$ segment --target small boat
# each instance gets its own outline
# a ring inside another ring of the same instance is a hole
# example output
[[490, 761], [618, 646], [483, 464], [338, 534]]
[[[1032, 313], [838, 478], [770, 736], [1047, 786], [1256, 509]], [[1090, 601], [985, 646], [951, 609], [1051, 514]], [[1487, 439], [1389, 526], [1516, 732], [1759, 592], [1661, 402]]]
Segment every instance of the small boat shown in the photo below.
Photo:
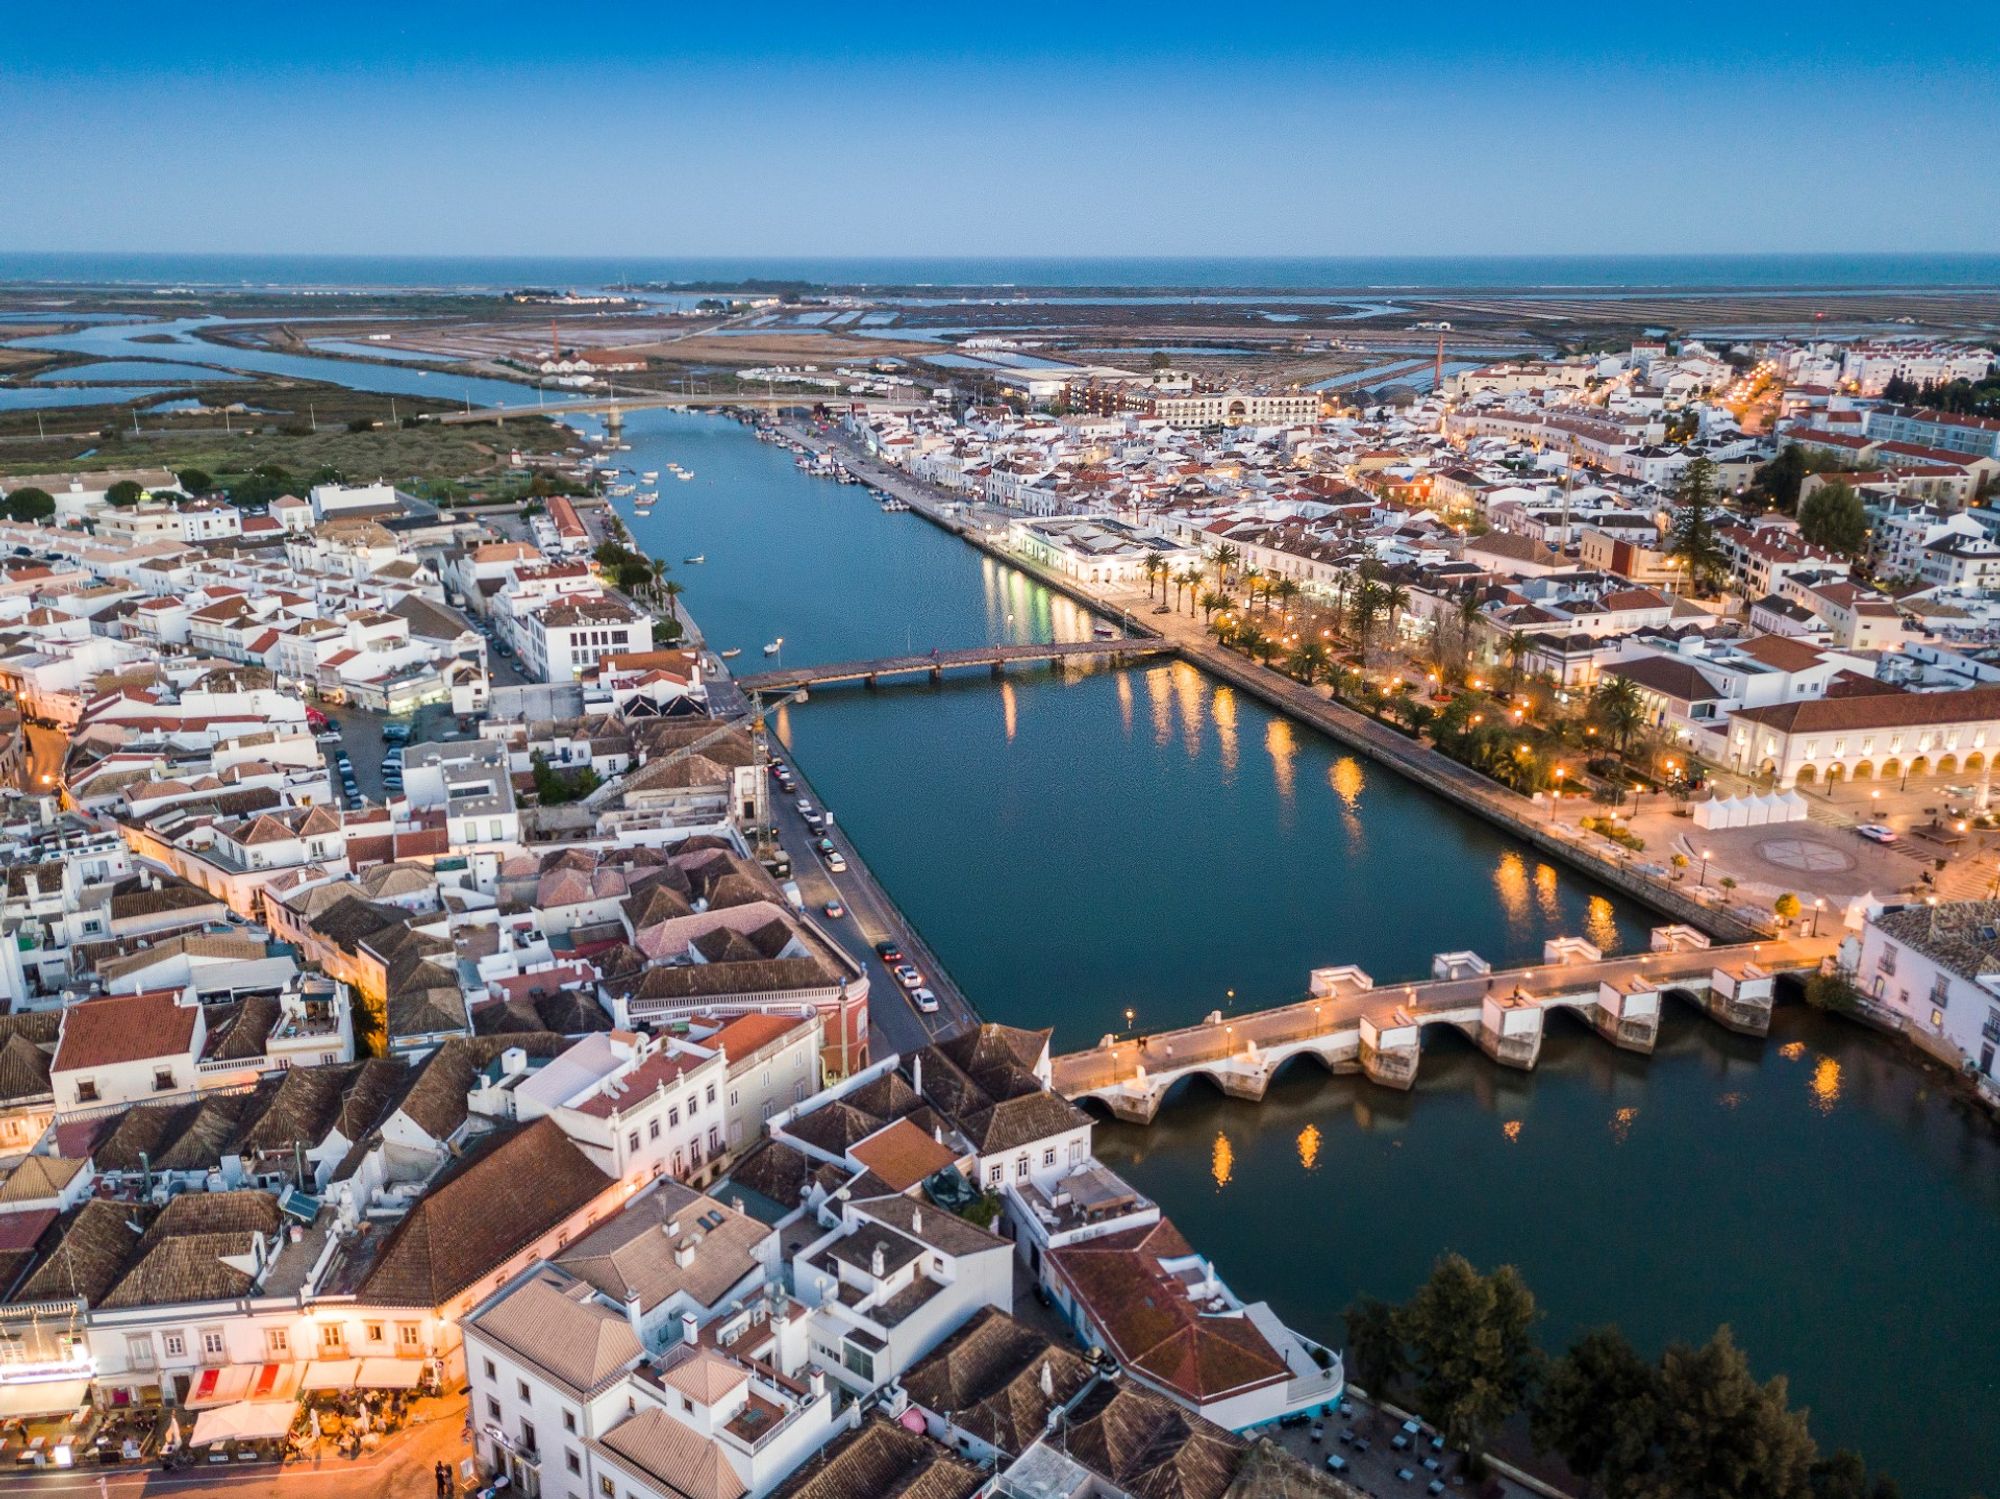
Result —
[[763, 653], [768, 656], [775, 655], [781, 650], [783, 642], [783, 636], [763, 647]]
[[658, 481], [659, 475], [659, 471], [646, 471], [641, 474], [642, 481], [649, 483], [653, 483]]
[[740, 655], [742, 649], [733, 647], [724, 650], [719, 653], [721, 659], [732, 659]]
[[682, 470], [676, 474], [676, 478], [683, 482], [691, 480], [695, 477], [692, 471]]
[[1096, 638], [1105, 639], [1116, 638], [1117, 632], [1112, 626], [1104, 624], [1098, 624], [1093, 627], [1093, 634]]
[[689, 564], [697, 565], [705, 563], [705, 554], [695, 554], [684, 557], [684, 563]]

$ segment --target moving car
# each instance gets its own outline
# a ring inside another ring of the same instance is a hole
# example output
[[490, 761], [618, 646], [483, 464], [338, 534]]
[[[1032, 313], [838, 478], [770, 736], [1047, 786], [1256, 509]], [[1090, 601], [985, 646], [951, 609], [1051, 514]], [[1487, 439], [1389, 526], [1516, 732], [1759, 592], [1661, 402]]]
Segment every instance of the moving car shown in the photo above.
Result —
[[1889, 845], [1898, 841], [1898, 835], [1890, 828], [1877, 824], [1860, 825], [1856, 830], [1860, 836], [1882, 845]]
[[880, 959], [886, 964], [894, 964], [902, 961], [903, 955], [899, 945], [891, 940], [885, 939], [874, 943], [874, 949]]
[[830, 872], [837, 873], [845, 872], [847, 867], [843, 855], [836, 851], [830, 851], [825, 856], [826, 866]]
[[919, 987], [914, 990], [913, 997], [916, 1007], [920, 1013], [929, 1014], [937, 1013], [941, 1005], [934, 991], [927, 987]]
[[913, 991], [923, 986], [923, 980], [920, 971], [913, 965], [906, 962], [896, 966], [892, 972], [905, 989]]
[[846, 912], [843, 903], [837, 899], [827, 901], [824, 907], [824, 914], [830, 919], [839, 919], [845, 916]]

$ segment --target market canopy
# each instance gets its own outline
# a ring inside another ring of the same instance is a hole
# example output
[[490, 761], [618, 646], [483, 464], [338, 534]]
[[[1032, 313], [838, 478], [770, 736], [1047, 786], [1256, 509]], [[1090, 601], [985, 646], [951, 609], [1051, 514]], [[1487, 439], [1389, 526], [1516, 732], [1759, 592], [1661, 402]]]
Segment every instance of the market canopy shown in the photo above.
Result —
[[0, 1383], [0, 1418], [21, 1418], [69, 1413], [88, 1402], [89, 1381], [85, 1379], [45, 1380], [23, 1383]]
[[308, 1366], [302, 1384], [306, 1391], [345, 1390], [352, 1388], [356, 1382], [360, 1365], [360, 1360], [316, 1360]]
[[199, 1414], [190, 1445], [198, 1447], [229, 1440], [251, 1441], [280, 1438], [288, 1434], [296, 1414], [296, 1404], [286, 1401], [247, 1401], [206, 1410]]
[[357, 1380], [358, 1385], [365, 1389], [414, 1389], [421, 1380], [422, 1366], [420, 1359], [372, 1358], [362, 1361]]

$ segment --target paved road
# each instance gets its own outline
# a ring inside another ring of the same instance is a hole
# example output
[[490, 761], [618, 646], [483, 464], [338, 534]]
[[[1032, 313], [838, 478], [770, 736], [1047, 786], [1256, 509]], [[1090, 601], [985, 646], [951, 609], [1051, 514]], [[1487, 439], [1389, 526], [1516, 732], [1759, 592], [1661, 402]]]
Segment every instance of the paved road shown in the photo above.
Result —
[[[788, 854], [810, 918], [867, 969], [870, 985], [871, 1056], [916, 1050], [934, 1038], [978, 1023], [971, 1005], [919, 935], [910, 927], [876, 880], [838, 822], [826, 832], [847, 861], [846, 872], [832, 874], [814, 847], [820, 835], [808, 827], [794, 802], [802, 796], [820, 811], [826, 808], [799, 766], [792, 766], [799, 785], [791, 798], [772, 787], [773, 822]], [[939, 998], [940, 1011], [932, 1016], [919, 1013], [912, 999], [874, 953], [873, 943], [884, 939], [896, 942]], [[847, 913], [839, 919], [826, 917], [824, 905], [837, 896]]]

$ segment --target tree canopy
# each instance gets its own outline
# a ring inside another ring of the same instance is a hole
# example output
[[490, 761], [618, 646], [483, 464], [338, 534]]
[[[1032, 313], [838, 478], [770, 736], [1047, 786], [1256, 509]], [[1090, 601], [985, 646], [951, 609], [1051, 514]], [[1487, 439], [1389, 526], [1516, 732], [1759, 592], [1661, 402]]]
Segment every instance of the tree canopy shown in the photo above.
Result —
[[115, 482], [107, 490], [105, 496], [107, 503], [115, 507], [127, 507], [138, 504], [145, 497], [145, 490], [136, 480], [125, 479]]
[[1867, 518], [1859, 494], [1845, 481], [1833, 480], [1818, 486], [1801, 503], [1798, 513], [1800, 532], [1806, 541], [1849, 557], [1857, 555], [1864, 547], [1867, 536]]
[[1686, 570], [1691, 590], [1698, 596], [1712, 591], [1727, 574], [1727, 564], [1716, 528], [1715, 464], [1706, 458], [1695, 458], [1682, 473], [1674, 497], [1675, 508], [1668, 538], [1669, 555], [1680, 560]]
[[8, 492], [3, 507], [6, 518], [18, 522], [32, 522], [47, 519], [54, 515], [56, 507], [55, 499], [44, 489], [34, 486], [24, 486]]

